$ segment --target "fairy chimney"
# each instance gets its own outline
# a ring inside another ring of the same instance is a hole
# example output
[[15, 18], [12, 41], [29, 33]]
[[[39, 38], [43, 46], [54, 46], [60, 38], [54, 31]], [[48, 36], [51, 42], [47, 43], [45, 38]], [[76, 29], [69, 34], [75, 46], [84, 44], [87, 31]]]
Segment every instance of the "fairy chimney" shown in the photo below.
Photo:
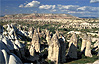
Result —
[[61, 63], [66, 62], [66, 57], [65, 59], [66, 51], [66, 46], [65, 39], [61, 34], [59, 38], [60, 48], [60, 62], [63, 62]]
[[31, 56], [35, 56], [35, 49], [33, 45], [32, 44], [29, 50]]
[[85, 52], [85, 56], [90, 57], [92, 57], [91, 50], [91, 35], [88, 35], [88, 39], [87, 40]]
[[70, 47], [72, 43], [77, 47], [77, 37], [75, 33], [74, 32], [71, 38], [70, 37], [69, 47]]
[[9, 33], [10, 36], [14, 34], [14, 28], [12, 27], [10, 32]]
[[[48, 53], [51, 53], [51, 55], [50, 54], [48, 56], [51, 56], [50, 59], [52, 61], [54, 61], [57, 64], [59, 63], [59, 48], [60, 48], [60, 45], [58, 40], [58, 38], [56, 34], [54, 34], [51, 40], [52, 41], [52, 44], [51, 45], [49, 45], [50, 50], [48, 51]], [[53, 47], [51, 48], [51, 47]], [[52, 56], [51, 55], [52, 55]]]
[[70, 58], [77, 59], [77, 47], [72, 43], [69, 48], [68, 54], [67, 54]]
[[29, 37], [32, 38], [33, 36], [33, 34], [34, 30], [32, 26], [29, 30]]
[[33, 45], [36, 51], [36, 52], [40, 52], [40, 43], [39, 34], [38, 34], [36, 29], [35, 28], [34, 32], [31, 44]]
[[87, 34], [84, 34], [84, 37], [82, 39], [81, 51], [85, 51], [84, 50], [86, 46], [87, 40]]
[[54, 49], [54, 53], [53, 54], [54, 56], [53, 57], [56, 63], [57, 64], [58, 64], [59, 60], [60, 60], [59, 57], [59, 51], [60, 45], [58, 39], [57, 34], [54, 34], [53, 37]]
[[57, 64], [58, 64], [59, 60], [59, 50], [60, 46], [57, 35], [55, 34], [54, 34], [51, 40], [51, 43], [49, 43], [48, 54], [48, 59], [56, 63]]
[[8, 28], [7, 26], [7, 31], [10, 32], [11, 30], [11, 26], [8, 24], [7, 23]]
[[53, 55], [54, 51], [53, 53], [54, 49], [53, 51], [54, 45], [52, 41], [49, 45], [48, 52], [48, 58], [49, 60], [53, 60], [52, 57], [53, 59]]
[[75, 33], [74, 32], [71, 38], [70, 39], [69, 46], [68, 50], [69, 48], [68, 54], [67, 55], [71, 58], [77, 59], [77, 38]]
[[46, 34], [46, 40], [48, 44], [48, 46], [51, 42], [51, 37], [49, 31], [47, 31]]

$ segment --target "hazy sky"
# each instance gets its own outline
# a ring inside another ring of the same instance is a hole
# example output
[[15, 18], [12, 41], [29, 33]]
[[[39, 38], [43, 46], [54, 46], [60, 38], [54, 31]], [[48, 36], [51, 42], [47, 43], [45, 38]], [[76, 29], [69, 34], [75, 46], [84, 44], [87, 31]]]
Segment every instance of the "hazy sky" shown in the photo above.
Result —
[[11, 14], [26, 13], [26, 14], [29, 13], [61, 13], [70, 14], [74, 16], [81, 17], [99, 17], [99, 0], [0, 0], [0, 15]]

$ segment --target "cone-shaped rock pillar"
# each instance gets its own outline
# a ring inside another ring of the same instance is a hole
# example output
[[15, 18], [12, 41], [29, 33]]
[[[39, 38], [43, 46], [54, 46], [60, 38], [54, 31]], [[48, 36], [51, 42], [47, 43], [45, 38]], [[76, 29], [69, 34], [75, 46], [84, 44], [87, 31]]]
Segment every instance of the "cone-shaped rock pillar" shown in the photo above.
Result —
[[83, 36], [82, 41], [81, 52], [84, 51], [85, 47], [86, 47], [87, 39], [87, 34], [84, 34], [84, 38]]
[[89, 34], [88, 37], [86, 45], [85, 56], [90, 57], [92, 57], [91, 50], [91, 36]]

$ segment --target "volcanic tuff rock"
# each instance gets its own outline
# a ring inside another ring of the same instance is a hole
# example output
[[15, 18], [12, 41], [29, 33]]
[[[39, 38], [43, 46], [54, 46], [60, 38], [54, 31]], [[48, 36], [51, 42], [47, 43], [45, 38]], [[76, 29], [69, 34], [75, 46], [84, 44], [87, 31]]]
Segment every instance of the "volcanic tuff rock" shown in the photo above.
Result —
[[88, 35], [88, 39], [87, 40], [85, 52], [85, 56], [92, 57], [91, 50], [91, 37], [92, 36]]

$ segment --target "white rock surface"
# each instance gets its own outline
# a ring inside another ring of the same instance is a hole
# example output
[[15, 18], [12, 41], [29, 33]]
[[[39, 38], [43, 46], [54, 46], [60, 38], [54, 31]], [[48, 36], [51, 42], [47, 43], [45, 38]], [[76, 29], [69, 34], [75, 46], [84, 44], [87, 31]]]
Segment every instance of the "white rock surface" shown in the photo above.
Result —
[[97, 60], [92, 64], [99, 64], [99, 60]]
[[22, 48], [23, 47], [21, 43], [16, 39], [15, 42], [16, 46], [17, 44], [19, 48]]
[[2, 51], [5, 59], [5, 63], [8, 64], [9, 60], [9, 56], [11, 56], [3, 49]]
[[9, 64], [22, 64], [21, 60], [15, 55], [13, 53], [11, 56], [10, 54], [9, 60]]

